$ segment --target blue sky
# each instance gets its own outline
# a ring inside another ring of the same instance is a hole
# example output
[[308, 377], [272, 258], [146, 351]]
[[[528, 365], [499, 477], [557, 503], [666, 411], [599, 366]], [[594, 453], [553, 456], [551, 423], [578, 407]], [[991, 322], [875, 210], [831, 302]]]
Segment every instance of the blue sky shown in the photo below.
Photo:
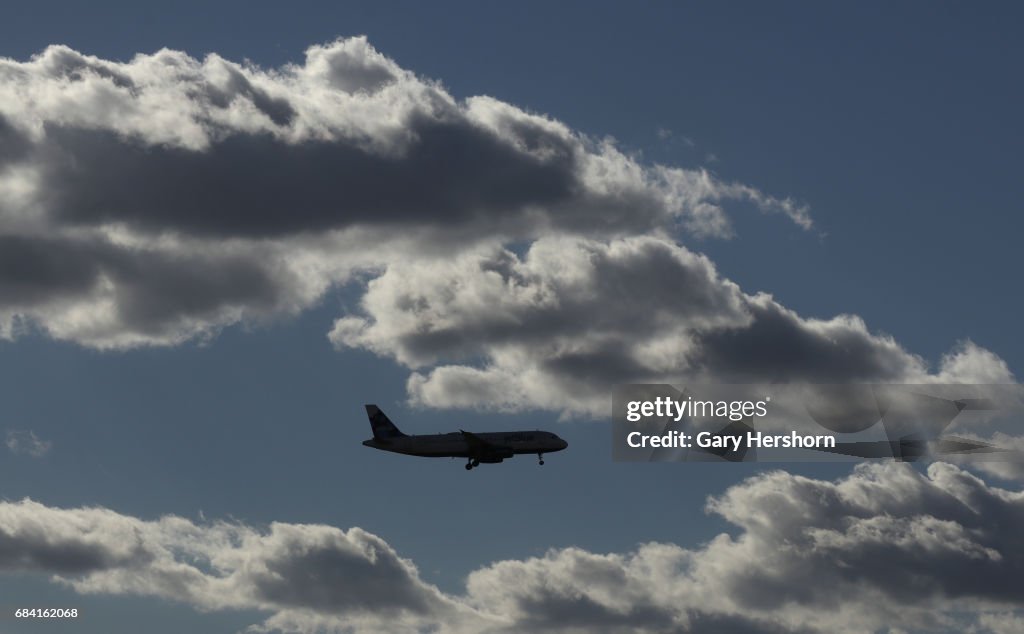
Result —
[[[943, 356], [968, 339], [1019, 373], [1024, 357], [1017, 332], [1022, 305], [1018, 281], [1024, 88], [1015, 79], [1024, 58], [1018, 31], [1020, 8], [1009, 4], [889, 3], [545, 4], [411, 3], [345, 5], [176, 4], [173, 8], [122, 4], [8, 6], [0, 23], [0, 55], [23, 63], [54, 43], [106, 60], [124, 62], [166, 47], [200, 60], [209, 53], [266, 70], [303, 62], [307, 47], [358, 35], [401, 68], [440, 84], [457, 101], [481, 94], [548, 117], [591, 139], [610, 137], [636, 164], [697, 170], [809, 208], [813, 226], [806, 230], [753, 199], [722, 200], [734, 236], [707, 236], [672, 225], [667, 240], [709, 260], [749, 296], [762, 290], [806, 321], [850, 313], [862, 317], [872, 338], [887, 334], [937, 376]], [[45, 324], [0, 343], [0, 429], [31, 430], [52, 446], [41, 458], [14, 452], [0, 456], [0, 497], [11, 503], [27, 497], [54, 508], [100, 507], [147, 521], [172, 513], [196, 522], [225, 519], [260, 528], [274, 522], [359, 527], [379, 536], [419, 568], [422, 580], [453, 596], [463, 594], [467, 574], [499, 560], [522, 560], [572, 546], [594, 553], [624, 553], [652, 540], [695, 549], [722, 532], [740, 533], [735, 517], [705, 512], [705, 502], [763, 469], [758, 465], [612, 464], [605, 423], [583, 406], [566, 422], [557, 409], [526, 399], [515, 414], [459, 407], [456, 396], [434, 408], [409, 403], [408, 377], [450, 363], [480, 367], [494, 347], [409, 369], [393, 360], [410, 350], [378, 333], [334, 347], [328, 336], [340, 316], [383, 317], [359, 306], [378, 264], [330, 287], [298, 310], [214, 328], [216, 335], [165, 345], [98, 350], [83, 338], [48, 336]], [[79, 606], [86, 617], [47, 629], [82, 632], [135, 631], [235, 631], [264, 619], [269, 611], [243, 607], [203, 611], [177, 599], [79, 593], [39, 571], [0, 575], [0, 607]], [[376, 401], [405, 432], [546, 428], [564, 436], [572, 446], [539, 468], [529, 456], [465, 473], [458, 461], [413, 459], [370, 451], [359, 443], [370, 434], [361, 405]], [[824, 482], [850, 476], [848, 465], [800, 465], [799, 473]], [[538, 236], [532, 233], [503, 241], [520, 256]], [[33, 632], [41, 625], [3, 619], [0, 632]], [[794, 622], [772, 616], [772, 627], [795, 630]]]

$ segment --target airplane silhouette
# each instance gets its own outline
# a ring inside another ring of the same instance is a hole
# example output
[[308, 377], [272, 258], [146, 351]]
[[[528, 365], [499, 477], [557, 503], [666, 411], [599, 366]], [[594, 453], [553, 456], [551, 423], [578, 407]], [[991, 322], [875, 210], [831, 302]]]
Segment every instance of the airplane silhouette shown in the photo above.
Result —
[[518, 454], [537, 454], [540, 466], [544, 464], [543, 454], [567, 449], [568, 443], [553, 433], [542, 431], [527, 431], [472, 433], [463, 431], [442, 434], [420, 435], [407, 435], [401, 432], [375, 404], [365, 405], [374, 437], [363, 442], [364, 446], [401, 454], [425, 457], [463, 457], [468, 459], [464, 469], [470, 470], [484, 463], [492, 464], [499, 463]]

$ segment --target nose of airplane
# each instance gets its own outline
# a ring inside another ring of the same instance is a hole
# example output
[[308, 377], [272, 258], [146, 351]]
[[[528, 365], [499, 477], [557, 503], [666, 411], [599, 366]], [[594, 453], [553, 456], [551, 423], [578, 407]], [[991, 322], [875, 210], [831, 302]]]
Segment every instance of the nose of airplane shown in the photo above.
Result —
[[558, 446], [558, 450], [563, 450], [567, 448], [568, 444], [564, 439], [558, 438], [557, 442]]

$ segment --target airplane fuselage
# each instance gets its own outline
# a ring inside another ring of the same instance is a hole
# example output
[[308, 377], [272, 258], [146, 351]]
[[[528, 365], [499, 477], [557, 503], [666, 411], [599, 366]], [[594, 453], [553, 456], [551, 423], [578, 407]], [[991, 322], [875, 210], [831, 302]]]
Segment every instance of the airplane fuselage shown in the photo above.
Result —
[[445, 457], [478, 458], [484, 463], [486, 458], [509, 458], [517, 454], [553, 453], [565, 449], [568, 443], [553, 434], [541, 431], [529, 432], [492, 432], [471, 434], [486, 443], [489, 447], [482, 451], [461, 432], [441, 434], [415, 435], [383, 439], [374, 438], [363, 442], [365, 446], [407, 455], [426, 457]]

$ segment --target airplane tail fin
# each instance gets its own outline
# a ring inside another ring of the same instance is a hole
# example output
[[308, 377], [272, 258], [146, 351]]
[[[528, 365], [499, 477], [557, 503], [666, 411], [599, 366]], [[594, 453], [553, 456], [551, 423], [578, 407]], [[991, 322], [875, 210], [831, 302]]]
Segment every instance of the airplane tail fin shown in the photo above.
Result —
[[370, 422], [374, 437], [378, 439], [387, 439], [405, 436], [379, 408], [374, 404], [367, 404], [365, 406]]

